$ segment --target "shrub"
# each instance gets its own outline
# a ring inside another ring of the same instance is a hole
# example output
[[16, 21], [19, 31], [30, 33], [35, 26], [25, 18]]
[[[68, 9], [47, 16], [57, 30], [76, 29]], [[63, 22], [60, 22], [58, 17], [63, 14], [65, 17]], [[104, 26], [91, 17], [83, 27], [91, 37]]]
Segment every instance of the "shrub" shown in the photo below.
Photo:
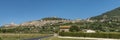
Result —
[[79, 27], [75, 25], [72, 25], [69, 30], [69, 31], [74, 32], [78, 32], [79, 31]]
[[103, 38], [115, 38], [120, 39], [120, 33], [88, 33], [76, 32], [60, 32], [59, 35], [62, 36], [66, 36], [79, 37], [90, 37]]
[[1, 36], [0, 39], [1, 40], [2, 40]]

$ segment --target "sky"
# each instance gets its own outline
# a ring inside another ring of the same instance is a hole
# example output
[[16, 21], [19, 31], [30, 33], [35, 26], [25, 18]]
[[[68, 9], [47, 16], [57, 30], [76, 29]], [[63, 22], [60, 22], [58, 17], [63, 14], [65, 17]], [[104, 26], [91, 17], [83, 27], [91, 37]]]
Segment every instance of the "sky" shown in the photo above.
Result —
[[90, 17], [99, 15], [106, 12], [114, 9], [118, 7], [120, 7], [120, 0], [0, 0], [0, 25], [7, 24], [11, 23], [12, 22], [19, 24], [25, 22], [34, 20], [38, 20], [45, 17], [50, 17], [55, 16], [63, 18], [72, 19], [77, 19], [77, 18], [81, 19], [85, 19]]

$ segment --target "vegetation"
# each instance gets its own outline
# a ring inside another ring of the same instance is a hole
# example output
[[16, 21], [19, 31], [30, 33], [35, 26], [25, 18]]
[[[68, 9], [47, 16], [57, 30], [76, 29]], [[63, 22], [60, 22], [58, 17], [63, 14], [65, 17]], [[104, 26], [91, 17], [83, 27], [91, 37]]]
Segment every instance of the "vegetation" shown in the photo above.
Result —
[[42, 20], [65, 20], [67, 19], [55, 17], [45, 17], [47, 18], [42, 18]]
[[2, 40], [1, 36], [0, 39], [1, 40]]
[[20, 27], [5, 29], [7, 28], [0, 28], [0, 33], [51, 33], [49, 34], [56, 32], [56, 33], [59, 32], [59, 26], [62, 25], [71, 25], [70, 31], [73, 32], [81, 31], [85, 29], [89, 29], [94, 30], [98, 32], [120, 32], [120, 22], [111, 22], [113, 21], [109, 22], [108, 21], [102, 22], [87, 22], [83, 21], [85, 22], [81, 22], [71, 23], [72, 22], [68, 23], [58, 23], [52, 24], [52, 25], [48, 23], [49, 24], [46, 24], [43, 26], [42, 27], [38, 26], [33, 26], [35, 25], [31, 26], [18, 26]]
[[74, 25], [70, 27], [69, 31], [74, 32], [78, 32], [79, 31], [79, 27], [75, 25]]
[[3, 40], [21, 40], [25, 39], [34, 38], [42, 36], [47, 36], [47, 34], [34, 34], [36, 33], [32, 34], [21, 34], [9, 33], [0, 33], [0, 37], [2, 37], [0, 39]]
[[[91, 22], [91, 27], [96, 28], [94, 29], [99, 29], [100, 31], [109, 32], [120, 32], [120, 7], [118, 8], [117, 8], [111, 11], [109, 11], [101, 15], [100, 15], [93, 17], [89, 18], [92, 20], [96, 20], [96, 22], [92, 23]], [[95, 27], [92, 26], [97, 26]]]
[[40, 33], [49, 34], [54, 33], [54, 30], [52, 26], [48, 25], [42, 26], [43, 27], [36, 26], [32, 25], [34, 26], [19, 26], [15, 28], [6, 28], [8, 29], [5, 28], [0, 28], [1, 29], [0, 32], [1, 33]]
[[97, 16], [93, 17], [91, 17], [91, 20], [99, 20], [103, 19], [110, 20], [118, 20], [119, 22], [120, 18], [120, 7], [115, 9], [102, 14], [102, 15]]
[[[71, 32], [75, 32], [82, 31], [85, 29], [89, 29], [94, 30], [98, 32], [120, 32], [120, 7], [115, 9], [111, 11], [110, 11], [98, 16], [92, 17], [89, 19], [93, 21], [94, 22], [90, 22], [85, 20], [80, 20], [77, 22], [73, 23], [72, 21], [68, 23], [67, 21], [67, 23], [63, 22], [53, 23], [54, 24], [50, 23], [46, 23], [45, 25], [41, 26], [30, 25], [28, 26], [20, 26], [11, 28], [7, 28], [1, 27], [0, 29], [0, 33], [47, 33], [51, 34], [54, 33], [58, 33], [59, 31], [59, 26], [66, 25], [71, 25], [72, 26], [69, 31]], [[48, 20], [52, 21], [53, 20], [67, 20], [67, 19], [55, 17], [46, 17], [48, 18], [43, 18], [40, 20]], [[38, 21], [40, 21], [39, 19]]]
[[60, 32], [59, 35], [62, 36], [67, 36], [80, 37], [89, 37], [102, 38], [115, 38], [120, 39], [120, 33], [88, 33], [76, 32]]
[[[14, 28], [8, 27], [10, 28], [4, 28], [4, 26], [0, 28], [0, 33], [45, 33], [50, 34], [56, 32], [56, 34], [59, 30], [59, 26], [64, 22], [59, 22], [57, 23], [47, 23], [42, 26], [29, 25], [27, 26], [21, 26], [21, 25]], [[52, 17], [48, 17], [46, 18], [41, 19], [44, 20], [67, 20], [63, 18]]]

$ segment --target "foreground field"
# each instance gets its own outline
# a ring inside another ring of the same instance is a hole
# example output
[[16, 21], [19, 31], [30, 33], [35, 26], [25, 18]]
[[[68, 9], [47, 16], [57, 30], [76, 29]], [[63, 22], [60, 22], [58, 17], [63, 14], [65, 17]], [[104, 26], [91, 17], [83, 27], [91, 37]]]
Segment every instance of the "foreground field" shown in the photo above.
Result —
[[88, 40], [86, 39], [74, 39], [68, 38], [64, 38], [52, 37], [48, 37], [50, 38], [45, 38], [41, 40]]
[[2, 34], [4, 33], [0, 33], [0, 40], [20, 40], [25, 39], [38, 37], [43, 36], [47, 36], [47, 34], [18, 34], [8, 33]]

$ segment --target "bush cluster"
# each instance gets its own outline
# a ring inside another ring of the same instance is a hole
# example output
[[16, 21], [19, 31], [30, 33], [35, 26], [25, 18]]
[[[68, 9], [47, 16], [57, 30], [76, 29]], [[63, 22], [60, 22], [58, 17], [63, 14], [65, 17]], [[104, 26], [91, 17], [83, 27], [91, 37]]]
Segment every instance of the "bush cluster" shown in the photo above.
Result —
[[62, 36], [66, 36], [79, 37], [89, 37], [102, 38], [111, 38], [120, 39], [120, 33], [88, 33], [76, 32], [60, 32], [59, 35]]
[[2, 40], [1, 36], [0, 39], [1, 40]]

